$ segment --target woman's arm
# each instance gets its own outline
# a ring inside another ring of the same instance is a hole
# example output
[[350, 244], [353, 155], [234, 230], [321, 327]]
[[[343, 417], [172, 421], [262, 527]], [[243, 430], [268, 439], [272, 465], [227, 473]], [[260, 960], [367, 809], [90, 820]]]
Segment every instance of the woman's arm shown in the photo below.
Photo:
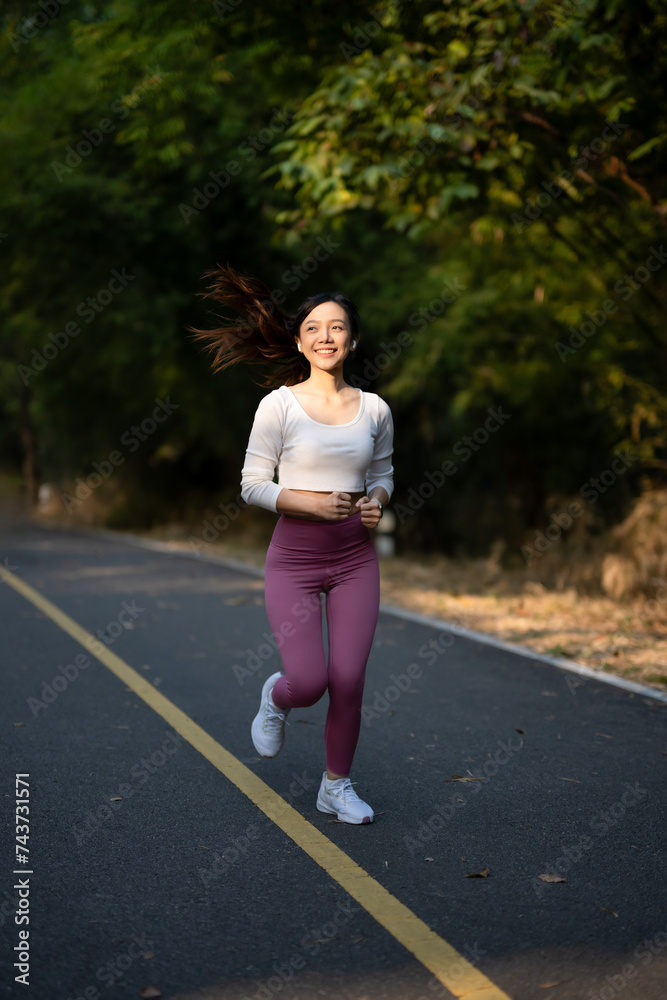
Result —
[[390, 498], [388, 493], [382, 486], [377, 486], [370, 490], [367, 495], [370, 500], [377, 498], [384, 508], [388, 503]]
[[369, 499], [377, 498], [383, 506], [387, 505], [393, 492], [393, 481], [394, 471], [392, 463], [394, 429], [392, 413], [386, 401], [378, 397], [378, 432], [375, 443], [372, 459], [367, 470], [366, 479], [367, 495]]
[[336, 491], [316, 497], [284, 488], [277, 498], [277, 511], [289, 514], [315, 514], [328, 520], [343, 520], [355, 512], [350, 506], [351, 500], [351, 494], [343, 491]]
[[282, 435], [281, 416], [278, 407], [280, 402], [273, 393], [261, 399], [256, 411], [247, 447], [241, 478], [241, 496], [247, 504], [254, 505], [276, 512], [277, 508], [277, 500], [284, 488], [273, 481], [275, 470], [279, 462], [282, 449]]
[[377, 504], [371, 501], [377, 499], [383, 508], [389, 503], [393, 490], [393, 468], [392, 464], [394, 427], [391, 411], [387, 403], [378, 396], [378, 431], [375, 442], [372, 459], [369, 465], [365, 478], [367, 490], [366, 500], [357, 501], [357, 506], [361, 508], [363, 524], [370, 528], [376, 528], [383, 514]]
[[277, 499], [276, 508], [277, 512], [297, 515], [302, 514], [321, 514], [321, 510], [322, 500], [328, 499], [328, 497], [317, 498], [291, 490], [287, 488], [283, 488]]

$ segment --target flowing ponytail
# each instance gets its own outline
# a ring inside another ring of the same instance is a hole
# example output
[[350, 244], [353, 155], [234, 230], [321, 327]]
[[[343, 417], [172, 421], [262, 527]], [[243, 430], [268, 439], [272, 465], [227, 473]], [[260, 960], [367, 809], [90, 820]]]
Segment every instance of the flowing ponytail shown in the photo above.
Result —
[[296, 384], [307, 379], [311, 371], [308, 362], [298, 350], [295, 339], [302, 323], [315, 306], [326, 301], [336, 301], [347, 311], [353, 336], [358, 335], [359, 319], [357, 310], [353, 303], [339, 293], [320, 293], [307, 299], [294, 315], [286, 313], [275, 303], [267, 286], [261, 279], [241, 275], [230, 267], [218, 264], [216, 268], [205, 273], [204, 277], [212, 279], [206, 293], [197, 293], [201, 298], [210, 299], [241, 314], [244, 319], [210, 330], [203, 330], [189, 326], [185, 328], [193, 334], [193, 339], [203, 344], [205, 350], [213, 354], [213, 372], [221, 371], [241, 361], [256, 365], [271, 365], [274, 369], [261, 384], [268, 388]]

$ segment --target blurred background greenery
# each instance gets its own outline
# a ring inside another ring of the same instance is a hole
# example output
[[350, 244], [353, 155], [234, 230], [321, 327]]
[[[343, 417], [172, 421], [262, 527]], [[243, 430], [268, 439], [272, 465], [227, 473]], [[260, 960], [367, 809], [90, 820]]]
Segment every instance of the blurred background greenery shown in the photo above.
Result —
[[[663, 495], [667, 465], [665, 199], [667, 13], [661, 0], [476, 1], [298, 2], [280, 6], [260, 0], [76, 3], [7, 1], [3, 6], [0, 75], [0, 466], [6, 477], [20, 477], [26, 507], [38, 508], [41, 485], [49, 483], [64, 513], [80, 518], [93, 490], [103, 524], [142, 529], [180, 520], [194, 529], [217, 504], [234, 504], [254, 410], [263, 393], [260, 369], [232, 368], [215, 376], [185, 327], [217, 325], [201, 298], [204, 272], [220, 262], [263, 279], [291, 313], [314, 292], [340, 290], [358, 304], [363, 324], [359, 348], [347, 369], [348, 382], [384, 396], [394, 413], [397, 551], [484, 555], [494, 546], [511, 563], [575, 500], [584, 510], [575, 537], [610, 536], [644, 498]], [[653, 506], [654, 537], [644, 576], [659, 573], [667, 546]], [[275, 516], [246, 507], [234, 522], [234, 532], [255, 518], [267, 529]], [[423, 487], [448, 460], [457, 468], [440, 487]], [[509, 416], [484, 440], [489, 408]]]

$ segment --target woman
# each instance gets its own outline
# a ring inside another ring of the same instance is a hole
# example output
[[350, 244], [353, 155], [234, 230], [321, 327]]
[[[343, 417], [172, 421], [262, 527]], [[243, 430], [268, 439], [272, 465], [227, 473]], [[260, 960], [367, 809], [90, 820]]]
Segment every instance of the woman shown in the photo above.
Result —
[[[259, 280], [246, 278], [218, 265], [210, 291], [204, 295], [234, 307], [252, 322], [211, 331], [192, 330], [215, 354], [215, 371], [242, 360], [252, 363], [272, 362], [277, 368], [264, 385], [279, 385], [261, 399], [254, 417], [242, 472], [241, 489], [243, 500], [280, 514], [268, 548], [265, 567], [265, 606], [274, 636], [283, 638], [280, 646], [283, 669], [266, 679], [251, 733], [257, 753], [273, 759], [283, 747], [286, 718], [292, 708], [311, 706], [328, 690], [329, 705], [324, 732], [326, 763], [317, 799], [317, 809], [352, 824], [373, 822], [373, 809], [354, 792], [349, 774], [359, 735], [365, 671], [377, 623], [380, 594], [379, 564], [371, 530], [376, 528], [393, 491], [393, 420], [388, 404], [376, 394], [353, 388], [344, 381], [343, 364], [359, 343], [359, 316], [353, 303], [339, 293], [312, 295], [293, 316], [284, 313], [272, 300], [270, 290]], [[320, 595], [326, 593], [328, 663], [324, 656]]]

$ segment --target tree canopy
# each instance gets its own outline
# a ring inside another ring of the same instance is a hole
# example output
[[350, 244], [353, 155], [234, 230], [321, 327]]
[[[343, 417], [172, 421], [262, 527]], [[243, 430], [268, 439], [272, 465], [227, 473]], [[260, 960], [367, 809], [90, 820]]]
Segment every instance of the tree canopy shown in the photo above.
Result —
[[[0, 285], [0, 444], [5, 468], [22, 465], [33, 494], [39, 481], [85, 475], [120, 450], [126, 499], [116, 523], [148, 522], [201, 506], [215, 495], [236, 496], [250, 421], [261, 392], [244, 370], [212, 375], [184, 329], [208, 317], [198, 300], [203, 273], [219, 260], [285, 291], [293, 311], [313, 291], [340, 289], [360, 306], [364, 331], [348, 381], [386, 397], [396, 415], [396, 487], [392, 504], [404, 511], [398, 530], [407, 545], [484, 548], [499, 534], [517, 539], [526, 526], [541, 523], [557, 498], [575, 494], [620, 453], [628, 456], [627, 470], [604, 503], [612, 521], [630, 497], [665, 480], [666, 455], [665, 200], [667, 13], [659, 0], [572, 0], [391, 1], [380, 9], [368, 3], [246, 4], [233, 0], [142, 3], [54, 3], [9, 2], [2, 10], [4, 56], [0, 69], [0, 248], [4, 264]], [[132, 451], [121, 438], [169, 397], [171, 414]], [[316, 246], [329, 248], [311, 271]]]

